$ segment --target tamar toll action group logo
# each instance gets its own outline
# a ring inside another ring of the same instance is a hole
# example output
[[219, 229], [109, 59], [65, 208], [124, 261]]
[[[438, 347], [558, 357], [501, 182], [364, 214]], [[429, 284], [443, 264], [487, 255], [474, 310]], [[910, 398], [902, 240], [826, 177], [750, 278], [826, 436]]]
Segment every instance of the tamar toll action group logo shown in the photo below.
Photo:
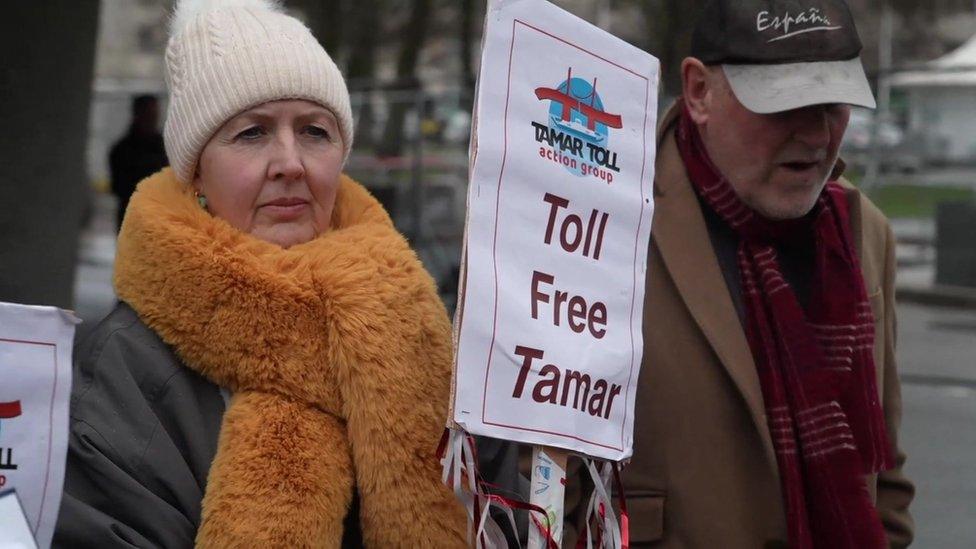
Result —
[[5, 421], [18, 417], [22, 414], [21, 405], [20, 400], [9, 402], [0, 402], [0, 489], [3, 488], [7, 480], [2, 471], [7, 470], [15, 470], [19, 467], [13, 461], [12, 452], [13, 448], [3, 446], [2, 428]]
[[540, 87], [535, 89], [535, 95], [541, 101], [549, 101], [549, 110], [546, 124], [532, 121], [536, 141], [540, 144], [539, 155], [544, 159], [564, 166], [570, 173], [582, 177], [594, 177], [609, 184], [613, 182], [614, 174], [621, 172], [617, 164], [617, 153], [610, 150], [608, 144], [611, 129], [623, 129], [623, 122], [620, 115], [607, 112], [600, 96], [597, 92], [597, 78], [590, 82], [572, 76], [572, 67], [568, 67], [567, 79], [554, 88]]

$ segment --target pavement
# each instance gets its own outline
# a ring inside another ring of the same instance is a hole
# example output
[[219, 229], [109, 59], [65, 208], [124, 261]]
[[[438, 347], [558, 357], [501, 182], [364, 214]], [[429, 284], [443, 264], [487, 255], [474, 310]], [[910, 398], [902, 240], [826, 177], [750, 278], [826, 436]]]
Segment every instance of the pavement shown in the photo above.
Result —
[[[907, 243], [898, 247], [898, 361], [902, 383], [903, 419], [899, 441], [908, 454], [906, 472], [916, 484], [917, 492], [912, 508], [917, 530], [915, 547], [945, 549], [976, 547], [976, 297], [976, 291], [941, 288], [934, 284], [934, 251], [924, 242], [935, 233], [930, 221], [894, 221], [895, 233]], [[114, 305], [115, 299], [111, 284], [112, 266], [115, 250], [114, 198], [98, 194], [91, 226], [82, 233], [76, 281], [76, 312], [85, 322], [79, 326], [79, 337], [84, 337]]]
[[[971, 188], [976, 188], [976, 164], [970, 165], [942, 166], [924, 166], [920, 169], [912, 170], [897, 170], [896, 165], [908, 166], [912, 165], [914, 159], [901, 156], [893, 156], [889, 158], [894, 161], [894, 166], [890, 166], [878, 175], [877, 184]], [[844, 151], [843, 156], [849, 168], [853, 168], [862, 173], [867, 169], [869, 152]]]
[[935, 187], [972, 187], [976, 182], [976, 169], [972, 166], [949, 166], [942, 168], [929, 168], [913, 174], [906, 178], [916, 185], [925, 185]]
[[898, 268], [896, 279], [896, 297], [899, 303], [910, 303], [944, 307], [971, 309], [976, 308], [976, 288], [969, 288], [936, 284], [935, 259], [935, 245], [936, 231], [934, 219], [895, 219], [890, 222], [898, 243], [896, 250]]
[[913, 548], [968, 549], [976, 546], [976, 309], [949, 308], [903, 302], [898, 305], [898, 338], [897, 357], [902, 387], [902, 422], [899, 441], [908, 457], [904, 471], [916, 485], [916, 496], [911, 508], [916, 524], [916, 541]]

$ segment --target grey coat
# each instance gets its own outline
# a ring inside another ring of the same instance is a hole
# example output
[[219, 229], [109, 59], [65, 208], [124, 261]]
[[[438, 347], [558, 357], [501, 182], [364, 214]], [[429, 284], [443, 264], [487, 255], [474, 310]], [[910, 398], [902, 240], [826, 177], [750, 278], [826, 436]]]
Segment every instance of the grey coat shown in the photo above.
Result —
[[[201, 506], [211, 462], [215, 454], [225, 404], [218, 387], [181, 363], [170, 347], [139, 319], [134, 309], [121, 302], [76, 349], [70, 413], [69, 443], [63, 499], [52, 546], [76, 548], [151, 547], [181, 548], [192, 547], [200, 520]], [[360, 547], [356, 501], [346, 520], [344, 547]]]
[[[192, 547], [200, 521], [201, 507], [211, 463], [215, 455], [225, 404], [219, 387], [184, 365], [167, 344], [141, 320], [130, 306], [121, 302], [75, 349], [74, 374], [70, 411], [70, 428], [64, 494], [52, 546], [70, 548]], [[486, 439], [477, 441], [483, 476], [496, 484], [518, 490], [517, 447], [512, 444]], [[356, 497], [346, 519], [343, 548], [362, 547]]]

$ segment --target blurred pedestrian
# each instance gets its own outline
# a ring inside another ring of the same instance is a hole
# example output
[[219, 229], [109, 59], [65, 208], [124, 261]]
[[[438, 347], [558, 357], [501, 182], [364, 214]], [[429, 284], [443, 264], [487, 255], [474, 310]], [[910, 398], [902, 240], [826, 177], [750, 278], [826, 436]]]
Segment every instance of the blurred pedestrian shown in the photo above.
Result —
[[452, 360], [450, 323], [433, 281], [379, 203], [341, 171], [352, 146], [353, 128], [349, 94], [339, 69], [307, 29], [269, 0], [181, 0], [177, 5], [165, 58], [170, 97], [164, 134], [172, 166], [142, 181], [132, 198], [119, 237], [114, 283], [121, 302], [77, 350], [64, 500], [53, 544], [63, 547], [462, 547], [466, 545], [465, 512], [441, 480], [436, 448], [446, 422]]
[[133, 98], [131, 106], [132, 119], [127, 133], [112, 146], [109, 157], [109, 162], [112, 192], [117, 198], [117, 223], [120, 228], [129, 201], [138, 183], [143, 179], [157, 172], [168, 164], [163, 138], [158, 128], [159, 114], [159, 101], [154, 95], [139, 95]]
[[655, 183], [655, 208], [645, 294], [644, 356], [637, 393], [634, 456], [623, 474], [633, 543], [669, 547], [868, 549], [907, 546], [914, 530], [909, 510], [914, 488], [902, 470], [906, 456], [897, 443], [902, 401], [895, 361], [895, 241], [887, 220], [868, 198], [841, 177], [845, 165], [837, 156], [853, 104], [873, 108], [875, 104], [860, 59], [861, 44], [849, 9], [843, 0], [711, 0], [703, 10], [694, 33], [692, 53], [682, 64], [683, 94], [659, 123]]

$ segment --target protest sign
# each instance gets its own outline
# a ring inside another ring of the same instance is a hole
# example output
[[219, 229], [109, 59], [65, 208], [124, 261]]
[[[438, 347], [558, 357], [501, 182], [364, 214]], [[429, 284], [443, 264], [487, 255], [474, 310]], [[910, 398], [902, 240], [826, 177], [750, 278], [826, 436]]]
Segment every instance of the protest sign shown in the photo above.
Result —
[[0, 490], [16, 489], [34, 537], [39, 547], [48, 547], [51, 541], [62, 495], [68, 432], [68, 411], [71, 383], [72, 346], [75, 326], [79, 321], [72, 314], [53, 307], [40, 307], [0, 303], [0, 429]]
[[475, 116], [463, 279], [458, 314], [453, 420], [468, 433], [561, 448], [604, 459], [621, 460], [631, 455], [635, 391], [642, 350], [642, 310], [647, 251], [652, 215], [658, 75], [657, 59], [545, 2], [534, 0], [495, 1], [489, 5]]
[[35, 549], [37, 546], [17, 495], [16, 490], [0, 491], [0, 549]]

